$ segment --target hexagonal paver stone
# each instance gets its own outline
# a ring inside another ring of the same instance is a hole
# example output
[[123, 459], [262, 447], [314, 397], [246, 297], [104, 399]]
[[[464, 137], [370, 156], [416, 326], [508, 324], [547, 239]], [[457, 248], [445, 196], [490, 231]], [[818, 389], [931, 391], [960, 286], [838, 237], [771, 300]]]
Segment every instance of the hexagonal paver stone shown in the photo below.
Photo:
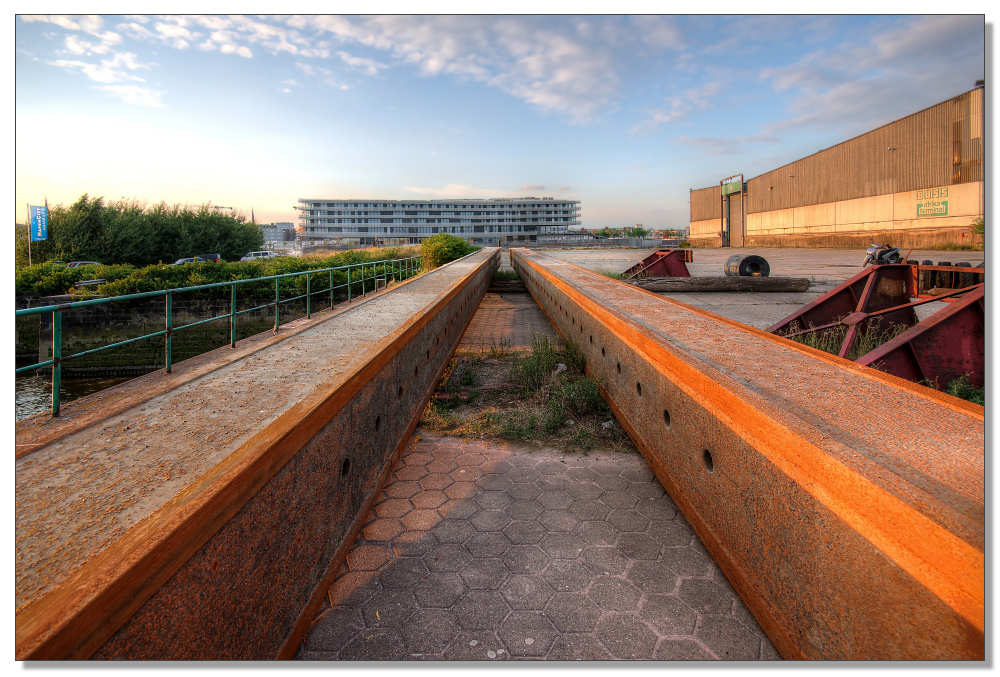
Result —
[[507, 459], [497, 459], [491, 458], [479, 466], [488, 474], [502, 476], [512, 471], [514, 467]]
[[659, 562], [649, 561], [635, 561], [625, 577], [646, 594], [668, 594], [674, 592], [679, 580], [678, 575]]
[[642, 603], [639, 613], [640, 617], [657, 630], [660, 634], [670, 636], [681, 636], [693, 634], [698, 615], [675, 595], [648, 594]]
[[675, 519], [678, 511], [676, 505], [667, 497], [662, 497], [658, 498], [640, 498], [639, 502], [636, 506], [636, 511], [652, 520], [655, 525], [660, 521], [667, 521]]
[[419, 483], [425, 491], [439, 491], [444, 489], [453, 484], [454, 480], [448, 474], [442, 473], [431, 473], [420, 479]]
[[566, 633], [587, 632], [593, 631], [602, 615], [602, 611], [586, 594], [578, 593], [556, 593], [545, 608], [544, 613], [560, 632]]
[[552, 645], [558, 633], [552, 624], [540, 612], [522, 611], [512, 611], [499, 629], [499, 634], [511, 655], [515, 657], [539, 657], [544, 656]]
[[391, 498], [381, 502], [375, 506], [374, 511], [379, 517], [399, 518], [411, 511], [414, 507], [408, 499], [395, 499]]
[[479, 533], [464, 545], [472, 555], [477, 558], [499, 556], [509, 548], [511, 544], [508, 538], [503, 533], [490, 532], [486, 533]]
[[620, 532], [609, 523], [601, 521], [584, 521], [573, 532], [592, 545], [604, 545], [608, 546], [613, 545]]
[[457, 482], [469, 482], [474, 483], [481, 479], [485, 474], [482, 469], [474, 466], [461, 466], [448, 475]]
[[467, 587], [471, 589], [483, 589], [498, 590], [508, 578], [512, 575], [502, 560], [497, 557], [476, 558], [461, 571], [461, 576]]
[[516, 501], [532, 501], [542, 493], [541, 489], [530, 483], [523, 484], [514, 484], [504, 491], [509, 496]]
[[629, 485], [629, 481], [617, 476], [602, 475], [593, 481], [594, 483], [606, 491], [613, 491], [618, 492], [627, 490]]
[[657, 482], [631, 482], [627, 491], [631, 494], [639, 498], [640, 502], [652, 500], [654, 501], [661, 500], [665, 497], [666, 493], [663, 487]]
[[547, 533], [544, 527], [537, 522], [517, 521], [510, 524], [504, 529], [504, 533], [512, 543], [521, 545], [538, 543]]
[[402, 523], [407, 530], [414, 530], [425, 531], [430, 530], [437, 526], [444, 519], [437, 510], [423, 508], [413, 510], [401, 519]]
[[462, 544], [442, 544], [426, 553], [423, 558], [425, 564], [431, 572], [458, 572], [472, 560], [472, 556]]
[[414, 595], [421, 608], [450, 608], [466, 593], [466, 588], [459, 575], [454, 573], [432, 573], [415, 586]]
[[512, 503], [512, 499], [507, 494], [502, 491], [482, 491], [473, 499], [481, 508], [489, 510], [502, 510]]
[[510, 480], [516, 484], [533, 483], [537, 481], [541, 478], [541, 474], [533, 468], [516, 467], [507, 475]]
[[566, 490], [567, 493], [578, 500], [597, 500], [605, 490], [592, 482], [588, 481], [586, 482], [572, 483]]
[[466, 520], [447, 519], [438, 524], [434, 529], [434, 534], [441, 543], [463, 543], [468, 540], [477, 533], [476, 529]]
[[469, 519], [469, 522], [476, 530], [485, 532], [496, 531], [501, 531], [512, 521], [503, 510], [482, 510]]
[[643, 533], [628, 532], [620, 535], [616, 541], [616, 547], [627, 557], [634, 560], [653, 560], [657, 559], [661, 546], [658, 542]]
[[577, 559], [587, 545], [580, 537], [573, 534], [565, 533], [550, 533], [544, 537], [539, 544], [548, 555], [554, 559]]
[[513, 466], [521, 468], [526, 468], [533, 467], [541, 459], [533, 454], [521, 453], [523, 454], [515, 454], [508, 459]]
[[604, 520], [611, 509], [599, 501], [595, 500], [584, 499], [582, 500], [577, 500], [568, 508], [572, 513], [581, 520]]
[[639, 501], [638, 497], [627, 491], [605, 491], [601, 496], [599, 500], [606, 505], [615, 510], [633, 510]]
[[394, 474], [400, 481], [417, 481], [429, 474], [428, 471], [422, 464], [417, 466], [406, 466], [395, 471]]
[[417, 608], [417, 604], [412, 593], [406, 590], [388, 589], [377, 594], [368, 601], [362, 609], [364, 616], [366, 628], [387, 627], [400, 627], [413, 613]]
[[391, 498], [407, 499], [413, 497], [422, 490], [421, 486], [416, 482], [396, 481], [389, 484], [385, 487], [386, 494]]
[[584, 661], [609, 660], [613, 658], [591, 633], [584, 634], [560, 634], [546, 656], [546, 660], [569, 661]]
[[557, 592], [581, 591], [587, 588], [594, 577], [594, 573], [575, 560], [555, 560], [543, 571], [543, 576]]
[[660, 561], [671, 570], [683, 577], [705, 577], [710, 575], [712, 570], [716, 565], [688, 547], [665, 547], [661, 550]]
[[538, 517], [544, 510], [541, 505], [534, 501], [516, 500], [506, 506], [505, 510], [510, 517], [515, 520], [532, 520]]
[[353, 636], [365, 626], [360, 609], [343, 607], [337, 607], [328, 609], [318, 619], [313, 622], [303, 644], [303, 648], [307, 650], [331, 652], [337, 652], [343, 649]]
[[679, 546], [686, 546], [691, 543], [694, 533], [688, 528], [681, 525], [674, 521], [656, 521], [651, 523], [647, 533], [661, 544], [668, 547]]
[[444, 474], [446, 475], [454, 470], [457, 466], [457, 464], [454, 460], [446, 458], [437, 458], [426, 466], [429, 472], [434, 473]]
[[410, 499], [416, 508], [423, 509], [431, 509], [438, 508], [449, 500], [447, 496], [443, 491], [433, 490], [425, 490]]
[[544, 460], [536, 464], [535, 467], [539, 472], [545, 475], [550, 475], [563, 474], [566, 469], [566, 464], [558, 460], [552, 459], [550, 460]]
[[657, 640], [656, 634], [651, 630], [638, 618], [632, 614], [613, 614], [605, 617], [599, 622], [596, 631], [597, 636], [612, 655], [617, 659], [642, 660], [652, 658]]
[[405, 646], [397, 631], [391, 628], [381, 628], [376, 630], [362, 632], [349, 643], [338, 655], [339, 660], [358, 661], [385, 660], [400, 660], [406, 657], [406, 651]]
[[545, 510], [538, 518], [538, 523], [549, 531], [558, 532], [571, 532], [581, 521], [568, 510]]
[[351, 572], [338, 577], [331, 587], [328, 596], [332, 606], [360, 606], [382, 589], [377, 577], [370, 572]]
[[398, 557], [381, 569], [378, 576], [384, 588], [395, 588], [410, 589], [430, 573], [420, 557]]
[[692, 640], [680, 640], [664, 639], [659, 644], [653, 656], [654, 660], [677, 661], [700, 660], [715, 660], [715, 657], [707, 651], [699, 644]]
[[464, 453], [465, 453], [465, 449], [459, 444], [439, 443], [436, 449], [433, 452], [436, 459], [445, 458], [453, 460]]
[[407, 651], [411, 654], [437, 654], [443, 651], [460, 630], [458, 623], [453, 614], [449, 611], [436, 609], [425, 609], [417, 612], [402, 630], [402, 635]]
[[491, 635], [510, 612], [510, 608], [498, 591], [473, 590], [468, 593], [456, 604], [452, 610], [462, 628], [468, 630], [489, 630]]
[[392, 550], [388, 545], [382, 544], [367, 544], [357, 545], [348, 553], [347, 560], [348, 565], [351, 571], [374, 571], [378, 569], [395, 556]]
[[562, 475], [543, 475], [534, 483], [544, 492], [562, 491], [568, 488], [572, 484], [569, 479]]
[[447, 496], [452, 499], [458, 499], [467, 500], [476, 496], [480, 491], [477, 485], [473, 482], [458, 481], [448, 487], [444, 490]]
[[457, 519], [468, 519], [480, 510], [479, 506], [472, 501], [466, 498], [452, 498], [438, 508], [438, 512], [446, 518]]
[[407, 531], [395, 538], [391, 543], [392, 548], [397, 557], [402, 557], [413, 556], [418, 557], [424, 554], [432, 548], [437, 546], [438, 542], [432, 532], [422, 531]]
[[565, 510], [574, 504], [574, 498], [565, 491], [561, 490], [553, 490], [544, 492], [534, 500], [547, 509], [560, 509]]
[[502, 554], [502, 559], [512, 573], [536, 574], [544, 569], [551, 561], [545, 552], [535, 545], [513, 545]]
[[421, 452], [413, 451], [403, 456], [400, 460], [407, 466], [425, 466], [435, 460], [433, 454], [426, 452]]
[[610, 546], [596, 546], [590, 545], [585, 548], [580, 556], [580, 561], [597, 574], [612, 575], [617, 575], [624, 572], [628, 563], [628, 559], [615, 548]]
[[612, 510], [607, 517], [607, 521], [621, 531], [641, 532], [646, 530], [651, 522], [648, 519], [638, 513], [631, 510]]
[[502, 585], [501, 592], [511, 608], [517, 610], [539, 610], [545, 607], [554, 592], [545, 580], [536, 575], [528, 575], [518, 574], [511, 577]]
[[686, 604], [699, 613], [706, 614], [730, 615], [733, 608], [734, 595], [726, 591], [708, 579], [684, 579], [681, 583], [678, 595]]
[[634, 586], [625, 580], [616, 578], [599, 578], [592, 584], [587, 593], [590, 598], [603, 608], [610, 611], [629, 612], [637, 610], [642, 593]]
[[462, 630], [445, 651], [444, 659], [451, 661], [468, 661], [477, 660], [481, 661], [504, 660], [509, 660], [510, 656], [499, 640], [495, 636], [493, 632], [485, 632], [481, 630]]
[[405, 530], [399, 519], [395, 518], [382, 518], [374, 521], [365, 526], [362, 532], [364, 537], [368, 541], [390, 541]]
[[588, 467], [582, 466], [579, 467], [569, 467], [565, 473], [565, 475], [572, 483], [578, 483], [591, 482], [599, 476]]
[[486, 474], [476, 482], [483, 491], [505, 491], [514, 484], [506, 477], [500, 474]]
[[459, 466], [474, 466], [478, 467], [486, 461], [486, 456], [480, 453], [464, 453], [455, 459], [455, 460]]
[[635, 464], [629, 467], [625, 467], [621, 472], [619, 476], [634, 483], [649, 483], [658, 482], [655, 474], [649, 466], [644, 464]]
[[761, 637], [735, 620], [724, 616], [706, 615], [701, 617], [696, 627], [694, 635], [698, 639], [722, 660], [758, 660], [761, 654]]

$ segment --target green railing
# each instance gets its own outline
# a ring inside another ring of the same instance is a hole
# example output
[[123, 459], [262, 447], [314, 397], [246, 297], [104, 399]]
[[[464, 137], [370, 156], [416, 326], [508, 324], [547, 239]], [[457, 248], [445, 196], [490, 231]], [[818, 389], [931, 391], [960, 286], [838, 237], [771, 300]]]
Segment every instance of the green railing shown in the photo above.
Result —
[[[145, 339], [164, 336], [165, 346], [165, 371], [171, 373], [171, 339], [174, 332], [225, 318], [229, 318], [230, 346], [236, 346], [236, 319], [238, 315], [272, 307], [274, 311], [274, 332], [280, 327], [280, 304], [305, 299], [307, 318], [311, 317], [313, 295], [329, 292], [329, 308], [334, 306], [334, 291], [346, 288], [348, 302], [353, 298], [352, 289], [360, 284], [362, 296], [369, 291], [376, 291], [380, 278], [386, 285], [390, 277], [399, 280], [406, 279], [419, 272], [421, 267], [421, 257], [408, 257], [399, 259], [384, 260], [256, 278], [139, 293], [17, 310], [16, 317], [52, 313], [52, 359], [16, 369], [16, 374], [52, 365], [52, 416], [59, 416], [59, 395], [62, 363], [68, 360], [129, 344]], [[155, 297], [165, 297], [165, 329], [66, 356], [62, 356], [62, 312], [75, 308]], [[176, 294], [222, 287], [230, 287], [230, 312], [220, 315], [179, 326], [173, 326], [173, 298]], [[274, 302], [236, 311], [236, 289], [238, 285], [267, 283], [274, 281]], [[284, 299], [280, 298], [281, 279], [305, 276], [306, 290], [304, 294]], [[325, 273], [329, 275], [329, 285], [316, 291], [312, 290], [312, 277]], [[334, 285], [334, 272], [346, 271], [346, 283]], [[365, 285], [371, 281], [370, 290]]]

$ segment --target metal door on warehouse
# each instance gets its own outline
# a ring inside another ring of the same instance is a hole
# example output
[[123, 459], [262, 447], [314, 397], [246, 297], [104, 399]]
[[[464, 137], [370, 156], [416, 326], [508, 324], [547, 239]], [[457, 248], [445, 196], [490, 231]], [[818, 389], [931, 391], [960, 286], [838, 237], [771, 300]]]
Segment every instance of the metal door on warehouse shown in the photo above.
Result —
[[725, 202], [725, 225], [723, 242], [723, 246], [742, 247], [745, 233], [743, 205], [743, 196], [741, 192], [724, 196]]

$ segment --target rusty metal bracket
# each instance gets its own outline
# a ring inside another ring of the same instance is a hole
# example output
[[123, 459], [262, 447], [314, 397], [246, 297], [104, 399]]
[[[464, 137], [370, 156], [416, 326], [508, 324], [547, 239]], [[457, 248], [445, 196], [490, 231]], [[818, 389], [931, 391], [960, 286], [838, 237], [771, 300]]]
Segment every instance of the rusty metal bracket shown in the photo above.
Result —
[[[812, 659], [983, 659], [985, 652], [985, 545], [984, 408], [524, 249], [511, 250], [514, 268], [561, 334], [578, 345], [607, 401], [681, 511], [784, 657]], [[878, 285], [872, 282], [868, 300], [879, 302]]]
[[635, 265], [622, 273], [622, 279], [625, 280], [637, 277], [691, 277], [685, 262], [692, 262], [692, 251], [688, 249], [667, 249], [654, 252]]

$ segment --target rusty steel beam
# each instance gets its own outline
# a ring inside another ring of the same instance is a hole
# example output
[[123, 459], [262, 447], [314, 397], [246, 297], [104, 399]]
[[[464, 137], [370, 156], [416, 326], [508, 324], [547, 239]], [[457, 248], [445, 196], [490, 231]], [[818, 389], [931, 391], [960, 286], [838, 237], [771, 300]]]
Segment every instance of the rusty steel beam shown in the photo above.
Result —
[[691, 277], [685, 262], [692, 262], [692, 251], [688, 249], [669, 249], [655, 251], [638, 263], [622, 273], [623, 280], [640, 276], [659, 277]]
[[[251, 349], [213, 351], [186, 373], [184, 366], [168, 377], [152, 375], [129, 382], [118, 397], [108, 396], [104, 419], [86, 397], [67, 406], [67, 420], [51, 419], [43, 426], [18, 427], [17, 442], [26, 451], [16, 459], [16, 655], [18, 659], [259, 660], [293, 656], [408, 438], [498, 266], [500, 249], [483, 250], [327, 315], [294, 323], [280, 340], [251, 341]], [[151, 396], [133, 384], [155, 384]]]
[[524, 249], [511, 250], [512, 265], [559, 331], [578, 344], [613, 411], [705, 545], [784, 657], [803, 659], [982, 659], [984, 655], [984, 408]]

